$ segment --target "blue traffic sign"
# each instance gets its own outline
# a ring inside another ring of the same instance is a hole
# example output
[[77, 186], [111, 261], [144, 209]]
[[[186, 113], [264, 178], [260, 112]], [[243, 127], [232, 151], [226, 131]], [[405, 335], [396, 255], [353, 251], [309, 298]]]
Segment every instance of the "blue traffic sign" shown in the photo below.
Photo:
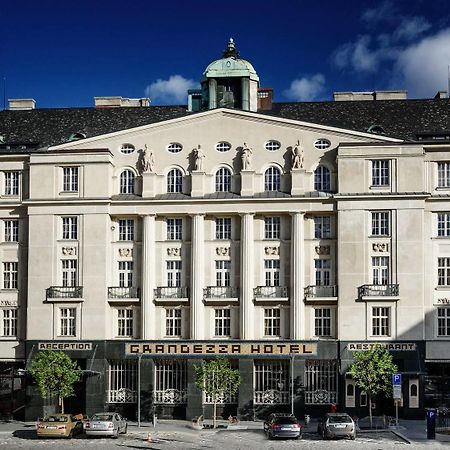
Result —
[[397, 386], [402, 384], [402, 374], [398, 373], [394, 373], [393, 375], [392, 373], [392, 381], [393, 385], [397, 385]]

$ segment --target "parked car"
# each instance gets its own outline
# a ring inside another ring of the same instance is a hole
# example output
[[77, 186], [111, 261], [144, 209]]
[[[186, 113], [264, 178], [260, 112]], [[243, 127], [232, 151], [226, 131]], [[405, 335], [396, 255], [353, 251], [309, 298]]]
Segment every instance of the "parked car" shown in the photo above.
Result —
[[36, 427], [38, 437], [60, 437], [71, 438], [77, 434], [82, 433], [83, 429], [83, 423], [70, 414], [51, 414], [39, 420]]
[[293, 438], [298, 439], [302, 437], [302, 425], [298, 421], [294, 415], [285, 413], [271, 413], [268, 417], [264, 424], [264, 430], [267, 435], [269, 439], [280, 438]]
[[339, 437], [348, 437], [353, 441], [356, 437], [356, 428], [355, 424], [353, 420], [348, 414], [344, 413], [327, 413], [319, 422], [317, 432], [325, 439], [329, 439]]
[[119, 413], [107, 412], [105, 413], [98, 413], [93, 415], [90, 419], [85, 422], [84, 427], [86, 435], [93, 436], [110, 436], [116, 439], [120, 433], [127, 434], [127, 419], [122, 417]]

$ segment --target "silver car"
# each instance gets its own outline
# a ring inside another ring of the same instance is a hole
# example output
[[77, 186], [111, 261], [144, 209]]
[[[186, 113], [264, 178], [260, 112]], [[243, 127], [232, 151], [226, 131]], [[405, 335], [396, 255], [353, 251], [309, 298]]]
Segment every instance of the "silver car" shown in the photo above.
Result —
[[356, 429], [355, 424], [353, 420], [348, 414], [344, 413], [327, 413], [323, 418], [318, 425], [318, 433], [322, 435], [323, 439], [328, 439], [340, 437], [347, 437], [353, 440], [356, 438]]
[[85, 422], [84, 427], [85, 433], [89, 436], [110, 436], [116, 439], [120, 433], [127, 434], [127, 421], [120, 414], [111, 412], [106, 413], [98, 413], [93, 415], [89, 420]]

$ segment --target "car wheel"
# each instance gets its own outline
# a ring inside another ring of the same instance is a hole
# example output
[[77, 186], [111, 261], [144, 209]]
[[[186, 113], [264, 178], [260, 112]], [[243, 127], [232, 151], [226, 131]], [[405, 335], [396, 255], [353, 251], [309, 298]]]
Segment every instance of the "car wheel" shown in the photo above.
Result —
[[119, 432], [119, 428], [118, 427], [116, 431], [115, 429], [113, 436], [112, 437], [113, 439], [117, 439], [118, 437]]
[[123, 434], [127, 434], [127, 426], [129, 425], [125, 424], [125, 428], [124, 429]]
[[350, 438], [351, 440], [355, 440], [356, 438], [356, 436], [355, 435], [351, 435]]
[[68, 436], [68, 439], [72, 439], [73, 437], [73, 430], [71, 430]]

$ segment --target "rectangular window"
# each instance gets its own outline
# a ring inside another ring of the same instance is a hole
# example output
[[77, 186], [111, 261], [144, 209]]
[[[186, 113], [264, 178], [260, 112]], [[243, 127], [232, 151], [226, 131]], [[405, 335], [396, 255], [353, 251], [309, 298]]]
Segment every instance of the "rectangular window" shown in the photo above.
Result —
[[386, 337], [390, 336], [390, 307], [372, 307], [372, 336]]
[[62, 220], [62, 239], [67, 240], [77, 240], [78, 238], [78, 217], [76, 216], [71, 216], [69, 217], [63, 217]]
[[182, 240], [182, 219], [180, 218], [169, 218], [166, 220], [167, 228], [167, 240]]
[[438, 187], [441, 187], [446, 188], [450, 187], [450, 162], [439, 162], [438, 165]]
[[169, 308], [171, 309], [166, 309], [166, 336], [175, 337], [181, 337], [182, 333], [182, 313], [181, 309]]
[[216, 228], [216, 239], [221, 240], [230, 240], [232, 237], [232, 223], [231, 218], [216, 218], [215, 222]]
[[265, 286], [270, 286], [274, 287], [276, 286], [280, 286], [280, 260], [272, 259], [264, 260], [265, 280]]
[[264, 220], [264, 235], [265, 239], [280, 239], [281, 231], [281, 218], [279, 217], [265, 217]]
[[318, 286], [330, 286], [331, 264], [331, 259], [317, 259], [314, 261], [315, 267], [315, 284]]
[[315, 329], [314, 335], [317, 337], [332, 337], [332, 310], [329, 308], [315, 308], [315, 324], [314, 331]]
[[215, 337], [231, 337], [231, 309], [215, 309]]
[[388, 285], [390, 280], [389, 271], [389, 256], [383, 256], [381, 257], [372, 257], [372, 269], [373, 285]]
[[79, 167], [63, 167], [63, 192], [78, 192], [79, 188]]
[[109, 364], [108, 403], [136, 403], [137, 399], [137, 362], [132, 360], [118, 360], [116, 361], [108, 361]]
[[450, 336], [450, 307], [445, 307], [447, 308], [438, 308], [437, 311], [437, 335], [440, 337], [446, 337]]
[[182, 261], [178, 260], [170, 260], [166, 261], [167, 273], [167, 287], [181, 287], [182, 265]]
[[131, 261], [119, 261], [118, 263], [119, 285], [121, 287], [132, 287], [133, 285], [133, 262]]
[[390, 211], [377, 211], [371, 213], [372, 219], [372, 229], [371, 236], [389, 236], [390, 232]]
[[4, 241], [7, 242], [18, 242], [19, 240], [19, 221], [17, 220], [5, 220], [4, 223]]
[[18, 196], [20, 191], [19, 189], [19, 185], [20, 173], [17, 171], [6, 171], [8, 172], [4, 172], [5, 180], [4, 191], [4, 195], [7, 196]]
[[119, 240], [122, 241], [133, 241], [134, 239], [134, 230], [135, 226], [134, 221], [133, 219], [120, 219], [119, 222]]
[[216, 271], [216, 286], [227, 287], [231, 286], [231, 261], [227, 260], [219, 260], [215, 261]]
[[281, 336], [281, 310], [278, 308], [264, 308], [264, 336], [270, 336], [277, 337]]
[[2, 311], [3, 315], [2, 320], [2, 334], [0, 334], [4, 337], [17, 337], [17, 309], [3, 309]]
[[60, 319], [59, 336], [73, 337], [76, 336], [76, 308], [60, 308]]
[[178, 404], [185, 404], [187, 400], [187, 367], [186, 360], [177, 359], [167, 360], [155, 360], [154, 373], [154, 404], [167, 404], [171, 405]]
[[337, 383], [336, 383], [338, 372], [337, 362], [334, 360], [307, 360], [305, 363], [305, 404], [319, 404], [323, 405], [335, 403], [337, 402]]
[[254, 396], [254, 403], [267, 405], [274, 404], [289, 404], [290, 400], [290, 376], [289, 361], [285, 360], [270, 361], [260, 360], [254, 360], [254, 380], [255, 385]]
[[438, 258], [438, 286], [450, 286], [450, 258], [448, 257], [440, 257], [442, 258]]
[[444, 213], [438, 213], [437, 216], [437, 236], [442, 237], [449, 237], [450, 235], [450, 213], [446, 212]]
[[317, 239], [330, 239], [332, 234], [331, 231], [331, 217], [329, 216], [317, 216], [315, 217], [314, 218], [314, 237]]
[[390, 169], [389, 171], [390, 161], [388, 160], [372, 160], [372, 186], [379, 186], [381, 187], [390, 185]]
[[134, 315], [134, 310], [129, 308], [118, 308], [117, 311], [117, 337], [133, 337]]
[[3, 265], [3, 289], [18, 289], [18, 262], [4, 262]]
[[65, 287], [73, 287], [77, 286], [77, 260], [73, 259], [62, 260], [62, 285]]

